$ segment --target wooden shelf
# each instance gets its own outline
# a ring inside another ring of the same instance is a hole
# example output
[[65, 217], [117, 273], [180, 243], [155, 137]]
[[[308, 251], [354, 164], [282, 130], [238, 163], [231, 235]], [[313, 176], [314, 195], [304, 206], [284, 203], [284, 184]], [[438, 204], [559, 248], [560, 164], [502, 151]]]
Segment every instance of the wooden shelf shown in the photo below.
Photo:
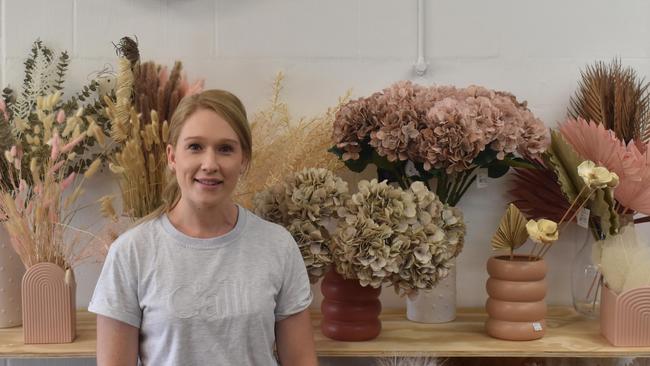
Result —
[[[486, 317], [483, 309], [459, 309], [457, 319], [450, 323], [434, 325], [414, 323], [405, 319], [405, 310], [385, 309], [381, 316], [383, 328], [379, 337], [374, 340], [366, 342], [340, 342], [331, 340], [323, 336], [319, 328], [321, 315], [315, 311], [312, 315], [317, 351], [318, 355], [324, 357], [382, 357], [405, 356], [422, 357], [426, 356], [449, 357], [588, 357], [593, 358], [608, 357], [650, 357], [650, 347], [613, 347], [600, 335], [598, 321], [584, 319], [567, 307], [551, 307], [547, 319], [548, 330], [545, 337], [539, 340], [526, 342], [512, 342], [499, 340], [488, 337], [482, 328]], [[77, 339], [71, 344], [24, 345], [22, 327], [0, 329], [0, 358], [95, 358], [96, 332], [95, 315], [86, 311], [79, 311], [77, 317]]]

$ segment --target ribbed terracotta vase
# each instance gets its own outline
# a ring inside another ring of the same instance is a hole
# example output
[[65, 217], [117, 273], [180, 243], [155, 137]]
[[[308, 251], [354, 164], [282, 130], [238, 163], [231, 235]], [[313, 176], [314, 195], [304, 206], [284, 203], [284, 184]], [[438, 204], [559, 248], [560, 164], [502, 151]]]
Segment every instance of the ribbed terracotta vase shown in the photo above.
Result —
[[21, 280], [25, 272], [25, 268], [20, 259], [13, 249], [9, 241], [9, 235], [1, 222], [0, 224], [0, 328], [5, 328], [18, 326], [22, 324], [21, 303]]
[[640, 347], [646, 347], [650, 346], [650, 286], [636, 288], [617, 294], [605, 285], [602, 285], [600, 320], [601, 332], [606, 339], [614, 346]]
[[376, 338], [381, 330], [381, 322], [379, 318], [381, 311], [381, 305], [379, 298], [382, 288], [362, 287], [357, 280], [346, 280], [334, 270], [330, 270], [326, 274], [321, 284], [321, 291], [324, 297], [321, 306], [322, 315], [321, 330], [324, 335], [332, 339], [342, 341], [364, 341]]
[[75, 340], [76, 334], [76, 283], [72, 269], [65, 271], [60, 267], [52, 263], [38, 263], [27, 270], [22, 281], [22, 294], [23, 316], [24, 340], [25, 344], [62, 343], [69, 343]]
[[499, 256], [488, 259], [487, 268], [489, 276], [486, 286], [489, 297], [486, 303], [486, 311], [489, 316], [485, 326], [487, 334], [493, 337], [506, 340], [521, 341], [538, 339], [544, 336], [546, 328], [545, 318], [547, 311], [545, 299], [547, 284], [545, 278], [547, 271], [547, 267], [544, 259], [529, 260], [528, 256], [514, 256], [512, 260], [507, 256]]

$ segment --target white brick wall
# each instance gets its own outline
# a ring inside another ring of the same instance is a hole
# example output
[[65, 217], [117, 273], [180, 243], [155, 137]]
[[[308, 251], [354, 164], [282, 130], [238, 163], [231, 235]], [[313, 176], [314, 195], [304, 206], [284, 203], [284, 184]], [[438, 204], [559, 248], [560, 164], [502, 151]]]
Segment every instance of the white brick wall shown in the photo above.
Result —
[[[39, 37], [51, 46], [69, 51], [73, 59], [67, 84], [73, 89], [87, 82], [90, 74], [115, 61], [112, 43], [124, 35], [137, 35], [143, 58], [169, 64], [176, 59], [184, 61], [189, 78], [205, 77], [207, 87], [228, 89], [239, 95], [251, 113], [260, 108], [269, 97], [270, 83], [278, 70], [286, 73], [284, 94], [295, 115], [319, 113], [336, 102], [338, 97], [351, 87], [355, 96], [366, 95], [400, 79], [412, 79], [421, 83], [451, 83], [461, 86], [473, 83], [510, 91], [529, 102], [529, 107], [551, 126], [564, 118], [569, 97], [574, 91], [579, 70], [595, 60], [622, 56], [624, 65], [631, 65], [643, 76], [650, 76], [650, 2], [643, 0], [616, 1], [612, 0], [540, 1], [496, 0], [426, 0], [426, 53], [429, 70], [424, 79], [413, 76], [412, 67], [416, 57], [416, 0], [86, 0], [0, 0], [0, 83], [18, 86], [22, 78], [23, 60], [35, 38]], [[504, 180], [492, 182], [484, 191], [471, 190], [461, 203], [470, 230], [466, 248], [458, 260], [459, 306], [481, 306], [484, 301], [485, 261], [490, 254], [489, 241], [505, 202]], [[582, 240], [583, 233], [566, 232], [562, 242], [549, 253], [549, 304], [570, 304], [569, 266], [573, 248], [572, 240]], [[78, 305], [86, 306], [99, 270], [97, 265], [81, 268]], [[95, 179], [94, 193], [114, 191], [115, 186], [104, 179]], [[382, 296], [386, 307], [403, 306], [388, 288]], [[5, 365], [0, 360], [0, 366], [23, 365], [18, 360]]]

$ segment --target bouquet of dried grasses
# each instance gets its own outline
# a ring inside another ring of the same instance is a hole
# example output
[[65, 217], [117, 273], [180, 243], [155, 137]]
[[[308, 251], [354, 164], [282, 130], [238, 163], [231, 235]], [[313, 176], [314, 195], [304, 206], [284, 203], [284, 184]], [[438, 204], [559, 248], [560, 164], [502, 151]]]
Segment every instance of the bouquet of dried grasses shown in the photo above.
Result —
[[349, 98], [349, 92], [339, 99], [337, 106], [328, 109], [325, 113], [309, 118], [301, 118], [297, 120], [292, 120], [288, 106], [281, 98], [283, 74], [278, 73], [273, 84], [273, 91], [270, 105], [258, 113], [252, 118], [251, 125], [253, 144], [253, 155], [249, 172], [243, 176], [239, 183], [235, 196], [239, 203], [248, 208], [252, 208], [252, 199], [255, 194], [265, 190], [280, 182], [287, 176], [304, 169], [314, 167], [323, 168], [335, 172], [342, 168], [343, 164], [333, 155], [327, 152], [332, 143], [331, 138], [335, 113]]
[[[28, 165], [33, 158], [43, 162], [49, 154], [49, 147], [47, 143], [55, 130], [63, 138], [77, 138], [92, 125], [102, 134], [108, 129], [106, 123], [107, 119], [103, 111], [104, 107], [99, 99], [99, 83], [95, 80], [85, 86], [77, 93], [65, 101], [63, 97], [64, 80], [69, 64], [69, 57], [65, 51], [58, 54], [38, 40], [33, 43], [30, 54], [25, 61], [24, 81], [20, 93], [8, 87], [3, 90], [2, 101], [0, 108], [0, 146], [4, 152], [8, 146], [14, 145], [23, 152], [25, 157], [22, 161], [24, 169], [28, 169]], [[89, 139], [77, 143], [62, 168], [66, 173], [86, 171], [97, 159], [102, 157], [101, 151], [92, 148], [96, 141]], [[7, 188], [13, 185], [4, 179], [9, 176], [6, 167], [0, 167], [3, 183]], [[50, 112], [55, 109], [61, 111], [56, 115], [50, 114], [46, 119], [43, 113]], [[28, 184], [34, 183], [31, 176], [24, 176]], [[44, 170], [40, 170], [40, 179], [44, 179]]]
[[[111, 121], [111, 138], [117, 147], [109, 157], [111, 171], [119, 176], [119, 184], [122, 195], [123, 213], [134, 220], [145, 216], [162, 204], [162, 192], [165, 184], [166, 152], [169, 130], [169, 120], [182, 97], [202, 91], [203, 82], [199, 81], [192, 85], [188, 84], [182, 72], [182, 64], [177, 61], [169, 75], [167, 69], [152, 62], [140, 64], [137, 46], [133, 40], [125, 36], [117, 47], [120, 53], [115, 100], [106, 97], [107, 113]], [[103, 212], [108, 216], [116, 219], [115, 211], [112, 206], [110, 197], [103, 197], [102, 202]]]
[[[74, 228], [70, 225], [74, 214], [82, 208], [77, 205], [78, 198], [83, 194], [82, 183], [99, 169], [100, 160], [96, 159], [79, 180], [77, 176], [78, 172], [67, 173], [64, 169], [68, 161], [74, 158], [74, 149], [86, 139], [87, 131], [80, 131], [78, 136], [61, 137], [52, 122], [65, 123], [65, 116], [61, 110], [57, 111], [52, 108], [59, 94], [38, 98], [36, 111], [41, 123], [46, 129], [43, 134], [50, 137], [44, 144], [48, 154], [44, 160], [33, 157], [29, 158], [28, 169], [24, 168], [23, 160], [28, 158], [21, 149], [15, 146], [3, 152], [9, 178], [0, 184], [0, 218], [8, 231], [11, 243], [26, 268], [42, 262], [54, 263], [64, 269], [71, 268], [97, 253], [97, 245], [103, 244], [95, 236], [86, 231]], [[91, 245], [79, 246], [82, 241], [81, 234], [92, 237]], [[65, 235], [72, 230], [77, 235]], [[71, 190], [70, 194], [64, 195], [67, 189]], [[33, 184], [27, 182], [28, 176]]]

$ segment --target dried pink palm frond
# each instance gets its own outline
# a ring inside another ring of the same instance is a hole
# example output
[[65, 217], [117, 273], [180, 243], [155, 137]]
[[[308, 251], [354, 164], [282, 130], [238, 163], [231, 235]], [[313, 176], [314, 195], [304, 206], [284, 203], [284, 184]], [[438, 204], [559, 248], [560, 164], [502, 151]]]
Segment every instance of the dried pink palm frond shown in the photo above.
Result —
[[650, 215], [650, 155], [647, 145], [642, 149], [646, 152], [641, 152], [637, 146], [638, 142], [631, 140], [627, 145], [616, 137], [613, 131], [605, 129], [602, 125], [580, 119], [569, 119], [558, 127], [563, 136], [581, 156], [605, 167], [619, 176], [620, 182], [618, 186], [614, 191], [614, 197], [624, 208]]

